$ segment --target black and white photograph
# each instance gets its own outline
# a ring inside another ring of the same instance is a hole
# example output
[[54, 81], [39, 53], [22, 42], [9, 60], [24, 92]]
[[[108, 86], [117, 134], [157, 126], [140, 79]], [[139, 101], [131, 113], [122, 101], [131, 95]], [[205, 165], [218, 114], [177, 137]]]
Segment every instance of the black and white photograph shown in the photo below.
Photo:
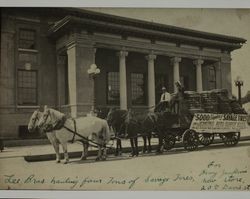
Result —
[[0, 106], [0, 190], [34, 190], [147, 191], [250, 191], [250, 186], [250, 59], [250, 9], [226, 8], [130, 8], [78, 7], [1, 7]]

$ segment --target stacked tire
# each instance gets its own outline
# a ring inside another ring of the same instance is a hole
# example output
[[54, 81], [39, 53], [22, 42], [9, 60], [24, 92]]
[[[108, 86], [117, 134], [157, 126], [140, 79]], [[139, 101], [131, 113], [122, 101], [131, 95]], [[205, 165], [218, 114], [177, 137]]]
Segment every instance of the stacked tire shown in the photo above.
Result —
[[202, 107], [204, 110], [204, 112], [209, 113], [217, 113], [218, 111], [218, 99], [216, 93], [209, 91], [205, 91], [201, 92], [201, 94]]

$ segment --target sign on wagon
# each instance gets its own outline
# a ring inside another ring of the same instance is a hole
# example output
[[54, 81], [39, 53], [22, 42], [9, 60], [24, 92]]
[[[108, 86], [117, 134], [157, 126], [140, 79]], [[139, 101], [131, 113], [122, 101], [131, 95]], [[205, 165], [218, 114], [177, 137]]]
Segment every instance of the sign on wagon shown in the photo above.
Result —
[[196, 131], [197, 132], [215, 133], [232, 132], [237, 132], [243, 129], [247, 128], [247, 115], [239, 114], [222, 114], [202, 113], [196, 113], [193, 118], [190, 129], [192, 129]]

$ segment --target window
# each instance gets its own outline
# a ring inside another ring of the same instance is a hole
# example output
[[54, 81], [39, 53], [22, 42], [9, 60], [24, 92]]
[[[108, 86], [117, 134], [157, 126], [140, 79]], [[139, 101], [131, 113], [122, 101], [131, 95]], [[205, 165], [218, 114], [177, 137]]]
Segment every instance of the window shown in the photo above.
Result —
[[132, 101], [132, 105], [142, 105], [146, 104], [145, 89], [145, 79], [144, 74], [140, 73], [131, 73], [131, 83]]
[[25, 29], [20, 29], [19, 34], [19, 48], [24, 49], [36, 49], [36, 41], [35, 43], [36, 38], [36, 34], [35, 30]]
[[110, 104], [119, 104], [120, 100], [120, 95], [119, 88], [120, 90], [119, 76], [119, 72], [108, 72], [107, 77], [108, 78], [107, 83], [107, 103]]
[[212, 89], [216, 89], [216, 74], [215, 67], [213, 66], [209, 66], [208, 71], [209, 69], [209, 75], [208, 73], [209, 77], [209, 89], [211, 90]]
[[19, 69], [18, 72], [18, 105], [37, 105], [37, 71], [31, 70], [23, 70]]

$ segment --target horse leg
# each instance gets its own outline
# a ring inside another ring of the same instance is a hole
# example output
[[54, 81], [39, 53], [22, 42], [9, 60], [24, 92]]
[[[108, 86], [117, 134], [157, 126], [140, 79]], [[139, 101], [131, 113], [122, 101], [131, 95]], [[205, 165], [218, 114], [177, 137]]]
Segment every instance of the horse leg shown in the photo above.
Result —
[[162, 153], [163, 145], [163, 139], [162, 135], [158, 135], [159, 137], [158, 136], [159, 141], [158, 150], [157, 148], [157, 153]]
[[134, 143], [134, 142], [133, 138], [130, 138], [131, 149], [132, 149], [131, 154], [132, 158], [135, 154]]
[[98, 145], [98, 154], [96, 160], [97, 161], [101, 160], [102, 153], [102, 149], [101, 146]]
[[56, 163], [60, 163], [60, 158], [61, 160], [60, 156], [59, 147], [59, 143], [57, 142], [56, 141], [53, 145], [56, 153]]
[[150, 134], [147, 136], [148, 140], [148, 153], [150, 153], [152, 149], [151, 146], [151, 134]]
[[63, 150], [64, 154], [64, 164], [67, 164], [69, 161], [69, 156], [67, 150], [67, 143], [61, 143], [62, 145]]
[[135, 138], [134, 139], [135, 151], [135, 155], [138, 156], [139, 155], [138, 148], [138, 138], [137, 137]]
[[117, 139], [116, 142], [116, 147], [115, 156], [118, 156], [119, 150], [118, 148], [119, 144], [119, 140], [121, 139]]
[[144, 145], [143, 148], [143, 152], [144, 154], [147, 150], [147, 141], [146, 136], [143, 136], [143, 141]]
[[47, 136], [55, 151], [56, 155], [56, 163], [60, 163], [60, 159], [59, 146], [59, 142], [56, 138], [54, 132], [53, 132], [46, 133]]
[[86, 160], [87, 159], [88, 149], [88, 143], [87, 143], [83, 141], [82, 143], [83, 145], [83, 150], [82, 155], [80, 159], [81, 160]]
[[118, 138], [116, 144], [116, 151], [115, 155], [118, 156], [122, 154], [122, 150], [121, 139]]
[[122, 143], [120, 138], [119, 143], [119, 154], [117, 155], [121, 156], [122, 154]]
[[107, 156], [107, 152], [106, 145], [105, 143], [102, 153], [103, 152], [102, 156], [102, 160], [106, 160]]

